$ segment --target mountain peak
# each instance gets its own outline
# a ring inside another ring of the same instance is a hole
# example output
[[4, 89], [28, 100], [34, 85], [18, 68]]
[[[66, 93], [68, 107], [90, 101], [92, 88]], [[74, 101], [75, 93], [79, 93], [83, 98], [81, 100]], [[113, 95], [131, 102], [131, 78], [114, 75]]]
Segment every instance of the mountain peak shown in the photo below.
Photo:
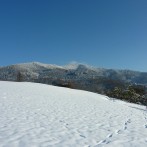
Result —
[[74, 69], [72, 70], [81, 69], [85, 69], [85, 68], [89, 69], [93, 69], [95, 68], [89, 65], [84, 63], [72, 62], [64, 66], [64, 68], [69, 69]]

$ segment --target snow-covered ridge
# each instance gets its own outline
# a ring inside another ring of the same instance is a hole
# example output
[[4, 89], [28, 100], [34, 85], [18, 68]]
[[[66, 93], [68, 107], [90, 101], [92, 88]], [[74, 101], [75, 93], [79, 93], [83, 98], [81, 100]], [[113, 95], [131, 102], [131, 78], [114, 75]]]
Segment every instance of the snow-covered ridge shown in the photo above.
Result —
[[105, 96], [89, 92], [78, 90], [74, 90], [65, 88], [57, 87], [42, 84], [28, 83], [18, 82], [20, 83], [12, 82], [0, 82], [0, 147], [4, 147], [8, 146], [15, 147], [85, 147], [123, 147], [146, 147], [147, 143], [147, 112], [143, 106], [128, 103], [116, 100], [112, 100]]
[[[27, 68], [31, 68], [29, 69], [36, 67], [36, 68], [38, 67], [42, 67], [50, 69], [56, 69], [54, 68], [65, 69], [72, 69], [76, 70], [77, 68], [84, 67], [90, 70], [100, 71], [99, 70], [105, 71], [108, 70], [106, 71], [112, 70], [118, 72], [123, 72], [127, 73], [127, 72], [131, 73], [134, 72], [138, 72], [140, 71], [134, 71], [126, 69], [122, 70], [121, 68], [121, 70], [117, 69], [110, 69], [104, 68], [100, 68], [86, 64], [87, 63], [72, 62], [66, 65], [61, 66], [54, 64], [47, 64], [39, 62], [30, 62], [26, 63], [23, 63], [15, 64], [7, 66], [8, 67], [13, 66], [17, 66]], [[6, 66], [1, 66], [0, 68], [2, 68]], [[145, 73], [147, 72], [139, 72], [141, 73]]]
[[96, 70], [96, 68], [92, 66], [82, 63], [74, 62], [71, 63], [64, 66], [63, 67], [63, 68], [68, 69], [70, 69], [75, 70], [79, 68], [86, 68], [92, 70]]
[[22, 68], [24, 68], [28, 69], [29, 67], [30, 70], [33, 69], [45, 68], [50, 69], [61, 68], [62, 70], [62, 67], [57, 65], [51, 64], [46, 64], [38, 62], [31, 62], [29, 63], [25, 63], [13, 65], [14, 66]]
[[63, 66], [59, 66], [54, 64], [46, 64], [38, 62], [30, 62], [28, 63], [23, 63], [12, 65], [14, 66], [22, 68], [24, 68], [29, 69], [27, 68], [31, 69], [29, 70], [34, 69], [44, 68], [49, 69], [58, 69], [56, 68], [60, 69], [71, 70], [75, 70], [79, 68], [86, 68], [90, 70], [96, 70], [96, 68], [92, 66], [82, 63], [78, 63], [78, 62], [68, 64]]
[[5, 66], [1, 66], [0, 69], [4, 69], [4, 68], [8, 69], [12, 67], [16, 69], [24, 69], [35, 70], [44, 69], [42, 68], [47, 69], [59, 69], [72, 70], [76, 70], [82, 68], [80, 69], [86, 68], [84, 69], [92, 70], [98, 72], [114, 71], [118, 73], [123, 72], [128, 73], [126, 72], [133, 73], [138, 71], [124, 70], [116, 70], [112, 69], [98, 68], [84, 63], [72, 62], [66, 65], [61, 66], [54, 64], [48, 64], [37, 62], [29, 62], [27, 63], [22, 63], [16, 64]]
[[[143, 84], [147, 85], [147, 73], [138, 72], [134, 71], [126, 70], [117, 70], [111, 69], [97, 68], [86, 64], [80, 63], [72, 63], [64, 66], [60, 66], [51, 64], [45, 64], [38, 62], [30, 62], [32, 63], [27, 63], [12, 65], [0, 68], [0, 80], [14, 81], [18, 81], [17, 80], [18, 73], [21, 73], [23, 76], [23, 81], [32, 81], [44, 83], [45, 82], [41, 79], [47, 78], [51, 80], [46, 81], [46, 83], [52, 84], [53, 81], [57, 79], [68, 80], [74, 80], [74, 79], [78, 80], [82, 80], [83, 84], [86, 80], [93, 79], [98, 79], [100, 78], [108, 80], [110, 79], [112, 80], [116, 80], [126, 82], [141, 84]], [[106, 87], [104, 84], [102, 87]], [[85, 88], [89, 90], [89, 87]], [[80, 86], [83, 87], [83, 85]]]

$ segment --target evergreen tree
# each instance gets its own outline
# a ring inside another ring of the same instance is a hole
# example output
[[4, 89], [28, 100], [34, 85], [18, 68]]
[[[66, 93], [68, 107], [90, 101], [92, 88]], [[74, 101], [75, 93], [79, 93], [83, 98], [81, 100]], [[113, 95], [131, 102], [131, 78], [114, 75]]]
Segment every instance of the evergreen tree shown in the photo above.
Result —
[[22, 82], [23, 80], [23, 76], [21, 72], [18, 72], [17, 77], [17, 82]]

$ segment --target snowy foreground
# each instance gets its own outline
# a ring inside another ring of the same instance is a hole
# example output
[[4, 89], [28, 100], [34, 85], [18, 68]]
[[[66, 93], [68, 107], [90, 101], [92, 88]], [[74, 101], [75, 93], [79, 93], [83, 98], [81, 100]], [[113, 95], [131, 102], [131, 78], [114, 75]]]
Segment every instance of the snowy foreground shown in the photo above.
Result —
[[114, 101], [104, 96], [88, 92], [83, 91], [57, 87], [40, 84], [30, 83], [1, 82], [0, 83], [0, 147], [51, 147], [49, 146], [57, 147], [100, 147], [104, 146], [113, 147], [147, 147], [147, 112], [144, 106], [137, 105], [124, 102], [117, 100]]

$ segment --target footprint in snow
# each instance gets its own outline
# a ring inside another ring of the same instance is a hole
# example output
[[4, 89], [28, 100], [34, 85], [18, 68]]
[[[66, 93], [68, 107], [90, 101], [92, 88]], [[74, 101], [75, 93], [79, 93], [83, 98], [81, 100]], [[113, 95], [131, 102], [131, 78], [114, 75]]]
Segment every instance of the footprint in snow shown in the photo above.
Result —
[[99, 142], [98, 143], [95, 147], [98, 147], [99, 145], [106, 144], [110, 143], [111, 141], [105, 139], [103, 140], [102, 140]]
[[85, 138], [86, 138], [84, 135], [80, 135], [80, 137]]
[[106, 143], [106, 139], [105, 140], [101, 140], [100, 143], [99, 141], [97, 145], [101, 144]]
[[124, 130], [128, 129], [127, 128], [128, 123], [131, 123], [131, 119], [129, 119], [125, 122], [124, 126]]
[[128, 119], [127, 123], [131, 123], [131, 119]]
[[115, 133], [117, 134], [121, 134], [122, 132], [122, 130], [116, 130]]

